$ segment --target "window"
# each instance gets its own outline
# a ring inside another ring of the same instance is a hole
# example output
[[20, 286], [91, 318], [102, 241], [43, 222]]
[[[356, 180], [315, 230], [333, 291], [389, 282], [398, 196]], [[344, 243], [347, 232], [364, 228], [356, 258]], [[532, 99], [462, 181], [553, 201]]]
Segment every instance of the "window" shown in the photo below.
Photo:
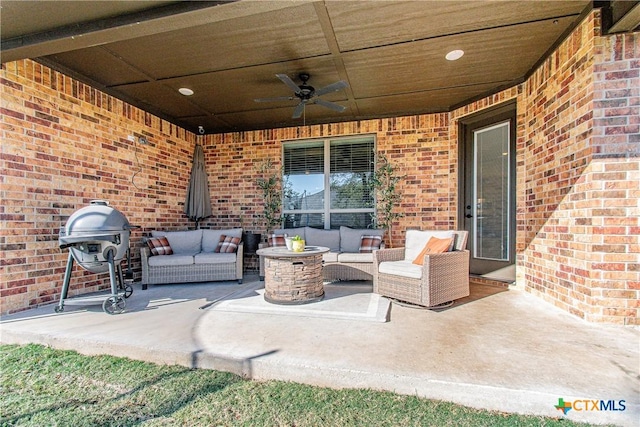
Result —
[[375, 165], [375, 155], [374, 138], [372, 137], [330, 139], [285, 143], [283, 148], [284, 188], [283, 212], [285, 228], [308, 226], [317, 228], [336, 229], [343, 225], [355, 228], [367, 228], [372, 226], [371, 215], [374, 211], [375, 205], [374, 192], [371, 181]]

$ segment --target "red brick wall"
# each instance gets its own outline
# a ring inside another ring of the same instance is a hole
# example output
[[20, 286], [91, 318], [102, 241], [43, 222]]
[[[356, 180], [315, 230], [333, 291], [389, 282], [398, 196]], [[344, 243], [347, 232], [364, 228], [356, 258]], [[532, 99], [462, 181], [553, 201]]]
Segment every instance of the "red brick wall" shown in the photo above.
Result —
[[[213, 196], [213, 204], [220, 207], [211, 219], [210, 223], [221, 224], [229, 219], [243, 215], [245, 228], [252, 225], [262, 212], [260, 189], [256, 186], [257, 168], [262, 161], [269, 159], [279, 168], [281, 163], [282, 142], [289, 140], [369, 134], [376, 136], [378, 151], [385, 154], [406, 178], [398, 188], [405, 195], [398, 209], [406, 214], [393, 228], [393, 244], [400, 245], [406, 228], [422, 228], [445, 229], [456, 228], [457, 143], [449, 137], [448, 113], [406, 117], [259, 131], [221, 134], [208, 136], [205, 148], [210, 175], [215, 178], [216, 192]], [[258, 224], [256, 232], [267, 233], [263, 224]]]
[[[27, 60], [4, 64], [0, 76], [2, 149], [0, 157], [1, 180], [0, 291], [3, 314], [58, 300], [68, 253], [58, 248], [58, 231], [72, 213], [95, 199], [105, 199], [124, 213], [132, 224], [152, 228], [186, 228], [189, 224], [182, 212], [194, 144], [197, 137], [182, 129], [32, 61]], [[76, 268], [72, 276], [71, 296], [109, 287], [108, 276], [91, 274]], [[127, 140], [128, 135], [145, 136], [150, 145], [137, 145]], [[132, 232], [132, 246], [139, 244], [144, 229]]]
[[600, 37], [599, 13], [593, 12], [525, 83], [518, 107], [523, 116], [522, 123], [525, 143], [521, 153], [522, 167], [518, 169], [519, 196], [524, 196], [519, 206], [518, 235], [520, 282], [526, 289], [559, 307], [589, 321], [638, 325], [640, 269], [639, 210], [639, 170], [640, 140], [639, 136], [640, 38], [637, 34]]
[[524, 175], [522, 192], [525, 196], [521, 226], [524, 248], [519, 259], [523, 270], [524, 286], [535, 294], [578, 316], [584, 317], [583, 303], [589, 292], [586, 280], [590, 273], [589, 267], [591, 230], [586, 223], [590, 220], [586, 210], [591, 204], [585, 197], [585, 173], [592, 159], [591, 136], [593, 124], [593, 52], [596, 35], [595, 17], [591, 14], [539, 68], [525, 84], [520, 106], [523, 113], [525, 146], [522, 153], [523, 167], [518, 171]]
[[591, 275], [588, 284], [591, 291], [589, 305], [585, 310], [587, 320], [640, 325], [640, 113], [640, 32], [599, 38], [596, 42], [594, 72], [594, 124], [592, 138], [593, 157], [590, 168], [588, 197], [592, 202], [591, 217], [593, 230], [591, 250], [592, 254]]

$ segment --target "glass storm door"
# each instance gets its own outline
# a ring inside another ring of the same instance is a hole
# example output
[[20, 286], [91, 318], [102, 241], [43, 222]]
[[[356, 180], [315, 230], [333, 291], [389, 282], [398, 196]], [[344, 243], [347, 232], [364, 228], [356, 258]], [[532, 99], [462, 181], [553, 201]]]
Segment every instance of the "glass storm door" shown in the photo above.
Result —
[[463, 227], [469, 231], [470, 269], [471, 274], [483, 275], [506, 269], [515, 263], [514, 185], [515, 187], [513, 119], [509, 118], [499, 120], [496, 116], [492, 120], [486, 120], [469, 126], [466, 133], [464, 153], [465, 185], [463, 208]]

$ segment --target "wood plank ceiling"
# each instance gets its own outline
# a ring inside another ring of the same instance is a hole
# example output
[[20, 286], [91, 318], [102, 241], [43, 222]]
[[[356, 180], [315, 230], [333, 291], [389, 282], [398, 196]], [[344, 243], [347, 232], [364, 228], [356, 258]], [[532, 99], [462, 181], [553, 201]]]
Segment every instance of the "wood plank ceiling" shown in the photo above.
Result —
[[[207, 134], [447, 111], [459, 105], [522, 81], [564, 35], [576, 24], [591, 6], [591, 1], [274, 1], [196, 2], [133, 1], [58, 2], [2, 0], [2, 62], [31, 57], [194, 132], [201, 125]], [[301, 118], [291, 118], [298, 99], [275, 102], [254, 102], [255, 98], [290, 96], [294, 93], [275, 76], [282, 72], [299, 84], [298, 74], [302, 72], [310, 73], [309, 84], [317, 89], [343, 79], [349, 87], [321, 97], [347, 108], [341, 113], [316, 104], [308, 104]], [[458, 61], [446, 61], [445, 54], [459, 48], [465, 53]], [[184, 86], [193, 90], [193, 96], [183, 96], [177, 91]]]

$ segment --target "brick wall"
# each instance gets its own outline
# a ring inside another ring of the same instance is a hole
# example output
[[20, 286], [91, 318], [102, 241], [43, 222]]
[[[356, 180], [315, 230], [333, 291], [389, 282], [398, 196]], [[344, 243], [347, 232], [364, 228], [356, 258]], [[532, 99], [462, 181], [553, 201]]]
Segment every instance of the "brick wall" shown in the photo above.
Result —
[[593, 51], [596, 35], [595, 17], [591, 14], [539, 68], [525, 84], [520, 108], [524, 113], [524, 137], [526, 142], [522, 153], [524, 181], [522, 191], [525, 196], [521, 228], [523, 232], [524, 246], [520, 259], [524, 274], [524, 286], [535, 294], [578, 316], [584, 317], [583, 303], [589, 292], [586, 280], [590, 273], [589, 267], [591, 231], [586, 223], [590, 221], [588, 213], [589, 201], [585, 200], [585, 176], [592, 157], [591, 140], [593, 113]]
[[592, 202], [591, 217], [593, 230], [592, 245], [591, 275], [588, 285], [591, 290], [589, 304], [585, 311], [587, 320], [640, 325], [640, 113], [640, 32], [598, 38], [596, 42], [594, 72], [594, 110], [592, 142], [593, 158], [591, 164], [587, 196]]
[[638, 156], [640, 152], [638, 115], [640, 54], [638, 34], [600, 37], [599, 12], [593, 12], [558, 48], [525, 83], [517, 108], [523, 114], [522, 123], [525, 144], [520, 155], [523, 167], [519, 167], [518, 193], [520, 197], [518, 224], [518, 266], [522, 273], [521, 283], [526, 289], [559, 307], [589, 321], [638, 325], [640, 248], [638, 239], [639, 191]]
[[[30, 60], [4, 64], [0, 75], [1, 101], [1, 131], [2, 145], [0, 159], [1, 178], [0, 293], [3, 314], [58, 300], [68, 253], [58, 248], [58, 231], [72, 213], [95, 199], [105, 199], [124, 213], [132, 224], [152, 228], [185, 228], [190, 225], [182, 213], [194, 144], [197, 137], [182, 129]], [[108, 276], [91, 274], [75, 267], [69, 296], [109, 288]], [[143, 136], [149, 141], [148, 145], [134, 144], [127, 139], [128, 135]], [[132, 246], [138, 245], [145, 229], [132, 232]]]
[[393, 228], [393, 244], [401, 244], [406, 228], [423, 228], [446, 229], [456, 227], [457, 197], [457, 143], [449, 137], [448, 113], [426, 115], [281, 129], [209, 135], [205, 146], [210, 174], [216, 179], [216, 192], [211, 203], [219, 207], [210, 222], [220, 224], [240, 214], [246, 216], [245, 227], [258, 220], [256, 231], [265, 234], [266, 230], [259, 218], [263, 210], [259, 188], [255, 185], [258, 165], [267, 159], [271, 160], [277, 168], [281, 166], [282, 142], [299, 139], [370, 134], [376, 136], [378, 152], [385, 153], [390, 160], [406, 178], [398, 188], [405, 195], [398, 209], [406, 214]]

